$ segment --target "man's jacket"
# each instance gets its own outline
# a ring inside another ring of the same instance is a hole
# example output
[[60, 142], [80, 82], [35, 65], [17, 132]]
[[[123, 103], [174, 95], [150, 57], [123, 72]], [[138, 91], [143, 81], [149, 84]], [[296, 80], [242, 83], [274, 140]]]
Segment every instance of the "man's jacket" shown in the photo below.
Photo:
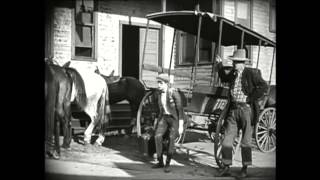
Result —
[[[252, 116], [252, 125], [256, 125], [258, 118], [260, 109], [258, 101], [267, 91], [268, 87], [267, 83], [264, 81], [261, 75], [261, 71], [259, 69], [247, 68], [247, 67], [243, 70], [242, 75], [241, 83], [242, 85], [242, 90], [245, 95], [248, 96], [247, 100], [250, 105], [251, 105], [253, 113]], [[220, 68], [219, 72], [218, 72], [222, 82], [227, 82], [231, 84], [231, 88], [234, 81], [235, 83], [236, 75], [235, 70], [232, 70], [229, 74], [225, 74], [224, 70]]]
[[[184, 112], [183, 107], [182, 99], [179, 93], [176, 89], [172, 88], [169, 89], [165, 92], [167, 97], [166, 99], [167, 109], [170, 115], [171, 114], [177, 120], [183, 119], [184, 121], [186, 120]], [[157, 91], [158, 95], [158, 103], [160, 111], [159, 115], [159, 119], [161, 119], [164, 112], [163, 106], [161, 100], [161, 91]]]

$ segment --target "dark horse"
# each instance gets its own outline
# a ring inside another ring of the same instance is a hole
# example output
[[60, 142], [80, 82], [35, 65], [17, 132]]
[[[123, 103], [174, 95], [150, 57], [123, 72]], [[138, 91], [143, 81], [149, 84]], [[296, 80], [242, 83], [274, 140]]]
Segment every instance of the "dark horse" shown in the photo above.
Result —
[[[46, 135], [45, 139], [46, 143], [46, 154], [50, 157], [57, 159], [59, 159], [60, 149], [59, 143], [60, 127], [60, 122], [63, 126], [63, 131], [64, 137], [63, 147], [67, 147], [70, 143], [71, 135], [68, 131], [70, 124], [71, 113], [70, 110], [70, 102], [72, 86], [72, 82], [69, 77], [65, 70], [61, 67], [53, 64], [48, 61], [45, 64], [45, 98], [46, 104], [45, 109], [46, 131]], [[54, 140], [51, 138], [55, 137]], [[53, 144], [54, 148], [52, 149]]]
[[141, 101], [145, 94], [145, 88], [143, 84], [137, 79], [133, 77], [126, 76], [122, 77], [116, 76], [106, 76], [100, 73], [98, 69], [94, 72], [101, 75], [105, 80], [108, 86], [109, 94], [109, 100], [110, 104], [114, 104], [123, 100], [125, 100], [129, 101], [131, 110], [131, 116], [132, 118], [131, 125], [134, 125], [137, 116], [137, 112]]

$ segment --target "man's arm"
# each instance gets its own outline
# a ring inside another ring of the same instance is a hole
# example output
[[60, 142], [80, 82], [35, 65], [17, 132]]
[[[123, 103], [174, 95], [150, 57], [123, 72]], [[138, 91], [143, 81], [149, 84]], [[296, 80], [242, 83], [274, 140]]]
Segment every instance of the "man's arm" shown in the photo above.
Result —
[[222, 68], [220, 68], [218, 72], [218, 74], [221, 80], [221, 82], [225, 83], [229, 83], [233, 81], [232, 80], [234, 79], [234, 70], [232, 70], [227, 74], [225, 70]]
[[254, 87], [251, 97], [253, 101], [254, 99], [254, 101], [260, 98], [267, 92], [268, 86], [267, 84], [262, 77], [261, 72], [259, 69], [257, 69], [251, 72], [253, 72], [253, 82], [255, 87]]
[[175, 102], [176, 109], [177, 109], [179, 124], [179, 128], [178, 130], [179, 134], [182, 134], [183, 130], [184, 120], [184, 113], [183, 109], [182, 100], [180, 94], [175, 90], [172, 95]]

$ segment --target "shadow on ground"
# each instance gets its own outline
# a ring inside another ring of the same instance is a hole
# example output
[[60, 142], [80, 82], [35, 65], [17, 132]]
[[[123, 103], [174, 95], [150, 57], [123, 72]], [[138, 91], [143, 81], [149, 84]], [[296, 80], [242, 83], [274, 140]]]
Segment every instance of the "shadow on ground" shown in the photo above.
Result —
[[[174, 161], [172, 164], [172, 172], [168, 173], [164, 173], [162, 169], [152, 169], [151, 166], [155, 163], [155, 159], [153, 157], [143, 156], [141, 152], [139, 152], [138, 143], [136, 135], [127, 136], [119, 135], [107, 136], [103, 147], [91, 150], [91, 152], [82, 153], [77, 153], [77, 151], [82, 152], [81, 148], [83, 148], [81, 141], [81, 136], [77, 135], [74, 144], [78, 147], [71, 150], [74, 157], [65, 159], [65, 161], [69, 161], [92, 164], [101, 166], [106, 169], [115, 168], [122, 171], [127, 174], [125, 177], [115, 176], [111, 173], [107, 176], [97, 176], [85, 174], [81, 175], [71, 174], [46, 173], [46, 179], [98, 179], [96, 180], [105, 179], [236, 179], [237, 174], [241, 169], [238, 167], [231, 167], [231, 177], [215, 177], [218, 173], [218, 167], [202, 163], [195, 160], [199, 154], [204, 155], [209, 157], [213, 154], [201, 150], [193, 149], [193, 154], [188, 154], [178, 150], [173, 157]], [[101, 153], [108, 153], [108, 151], [116, 151], [116, 154], [121, 156], [131, 161], [140, 162], [139, 164], [135, 163], [118, 162], [117, 160], [113, 160], [111, 167], [103, 162], [99, 164], [99, 162], [92, 162], [88, 160], [80, 160], [85, 156], [91, 156], [91, 153], [98, 155]], [[275, 179], [275, 168], [260, 168], [254, 167], [248, 169], [249, 177], [245, 179]], [[188, 132], [184, 143], [201, 142], [211, 142], [208, 136], [204, 133]]]

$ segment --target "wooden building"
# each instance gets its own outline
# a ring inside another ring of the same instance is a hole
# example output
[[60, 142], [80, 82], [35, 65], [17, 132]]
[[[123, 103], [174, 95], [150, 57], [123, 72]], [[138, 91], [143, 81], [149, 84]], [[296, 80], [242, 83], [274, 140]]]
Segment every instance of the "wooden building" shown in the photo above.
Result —
[[[168, 69], [171, 55], [174, 29], [151, 21], [147, 41], [144, 64], [142, 65], [142, 54], [147, 22], [146, 15], [150, 13], [165, 11], [192, 10], [198, 9], [202, 11], [206, 11], [221, 15], [231, 20], [246, 26], [272, 40], [276, 41], [275, 24], [275, 0], [67, 0], [61, 1], [47, 0], [45, 36], [45, 57], [51, 57], [61, 65], [71, 60], [71, 67], [91, 69], [93, 72], [97, 67], [102, 74], [109, 75], [113, 70], [115, 75], [126, 76], [133, 76], [142, 80], [149, 86], [156, 87], [155, 78], [158, 72], [147, 70], [144, 66], [151, 65]], [[182, 74], [187, 73], [191, 74], [191, 67], [193, 59], [195, 36], [181, 32], [177, 32], [173, 52], [173, 58], [174, 62], [171, 68]], [[197, 74], [201, 77], [210, 75], [212, 62], [214, 62], [213, 51], [215, 44], [201, 39], [200, 46], [200, 59]], [[261, 47], [259, 66], [264, 79], [269, 80], [273, 49]], [[248, 55], [252, 60], [248, 65], [256, 68], [258, 48], [248, 48]], [[186, 88], [189, 84], [190, 78], [176, 76], [174, 80], [177, 87]], [[222, 57], [230, 56], [236, 47], [221, 47]], [[272, 85], [275, 83], [275, 63], [272, 72]]]

